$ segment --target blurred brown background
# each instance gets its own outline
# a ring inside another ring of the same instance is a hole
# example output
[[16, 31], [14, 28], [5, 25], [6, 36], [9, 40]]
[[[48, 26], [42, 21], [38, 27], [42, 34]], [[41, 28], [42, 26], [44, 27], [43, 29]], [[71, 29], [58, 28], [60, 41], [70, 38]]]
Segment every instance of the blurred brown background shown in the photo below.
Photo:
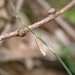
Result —
[[[30, 32], [25, 35], [27, 36], [21, 37], [12, 37], [12, 38], [0, 41], [0, 75], [67, 75], [67, 74], [63, 67], [55, 57], [43, 43], [42, 46], [46, 52], [46, 56], [43, 56], [36, 44], [35, 40], [33, 35]], [[39, 27], [39, 28], [33, 30], [34, 32], [38, 34], [50, 45], [66, 64], [69, 68], [73, 74], [74, 75], [75, 75], [75, 39], [75, 6], [71, 8], [63, 14], [59, 16], [53, 20], [44, 25]], [[8, 33], [17, 29], [24, 28], [24, 26], [15, 18], [14, 13], [12, 9], [11, 2], [13, 2], [16, 7], [16, 9], [22, 21], [27, 25], [29, 25], [36, 22], [41, 20], [48, 16], [48, 12], [51, 7], [55, 8], [57, 12], [59, 10], [70, 2], [72, 0], [0, 0], [0, 35], [2, 35]]]

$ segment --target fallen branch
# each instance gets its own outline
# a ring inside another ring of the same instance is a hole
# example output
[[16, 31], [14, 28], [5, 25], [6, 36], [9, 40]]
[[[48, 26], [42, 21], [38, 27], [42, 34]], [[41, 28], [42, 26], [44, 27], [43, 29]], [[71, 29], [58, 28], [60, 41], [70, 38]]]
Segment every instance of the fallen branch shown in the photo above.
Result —
[[[50, 15], [44, 19], [29, 26], [30, 29], [34, 29], [46, 23], [55, 18], [66, 11], [74, 5], [75, 5], [75, 0], [72, 0], [70, 3], [60, 10], [55, 13], [54, 13]], [[24, 29], [19, 29], [10, 33], [4, 34], [6, 35], [1, 35], [0, 37], [0, 41], [4, 39], [5, 39], [16, 36], [21, 36], [19, 37], [25, 36], [26, 32], [30, 31], [26, 28], [22, 28]]]

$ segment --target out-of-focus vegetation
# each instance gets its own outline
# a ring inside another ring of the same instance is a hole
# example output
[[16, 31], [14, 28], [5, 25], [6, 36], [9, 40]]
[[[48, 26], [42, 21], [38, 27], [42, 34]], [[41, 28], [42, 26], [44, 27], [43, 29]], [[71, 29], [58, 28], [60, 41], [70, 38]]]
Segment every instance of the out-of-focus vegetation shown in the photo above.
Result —
[[73, 7], [63, 14], [62, 17], [65, 19], [73, 25], [74, 25], [75, 28], [75, 6]]
[[[74, 6], [67, 11], [62, 14], [62, 16], [65, 20], [69, 22], [73, 25], [75, 25], [75, 6]], [[56, 7], [56, 10], [58, 10], [62, 8], [64, 6], [72, 0], [56, 0], [58, 1], [54, 0], [47, 0], [51, 6], [52, 5], [55, 9]]]
[[[43, 56], [37, 46], [33, 35], [30, 32], [25, 35], [27, 36], [21, 37], [14, 37], [1, 41], [0, 42], [0, 74], [3, 75], [49, 75], [68, 75], [63, 67], [55, 57], [44, 44], [41, 44], [41, 45], [46, 52], [47, 54], [45, 57]], [[51, 46], [53, 49], [60, 57], [66, 64], [73, 74], [74, 75], [75, 73], [75, 40], [74, 36], [72, 36], [69, 34], [75, 35], [73, 34], [75, 31], [75, 14], [74, 16], [75, 10], [75, 6], [66, 11], [61, 15], [60, 15], [58, 19], [55, 19], [49, 22], [48, 23], [41, 26], [40, 27], [33, 30], [36, 33], [47, 42], [47, 44]], [[0, 34], [2, 35], [10, 32], [20, 28], [24, 28], [24, 26], [14, 17], [14, 13], [12, 10], [11, 1], [15, 4], [17, 12], [21, 19], [27, 25], [31, 25], [31, 24], [41, 20], [48, 16], [48, 10], [52, 7], [56, 9], [56, 11], [58, 11], [66, 5], [73, 0], [0, 0]], [[64, 21], [61, 21], [62, 20]]]

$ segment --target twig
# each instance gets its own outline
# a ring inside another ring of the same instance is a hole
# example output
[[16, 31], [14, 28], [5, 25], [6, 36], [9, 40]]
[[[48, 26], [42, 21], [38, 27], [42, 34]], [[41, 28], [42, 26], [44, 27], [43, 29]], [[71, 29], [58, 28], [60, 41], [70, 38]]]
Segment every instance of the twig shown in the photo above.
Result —
[[[6, 34], [6, 33], [10, 32], [12, 25], [10, 22], [8, 22], [5, 27], [1, 34], [2, 35]], [[22, 7], [23, 3], [24, 0], [17, 0], [16, 6], [17, 12], [20, 12]], [[2, 41], [4, 40], [0, 41], [0, 45], [4, 42]], [[14, 16], [12, 16], [12, 19], [10, 20], [12, 20]], [[15, 20], [15, 19], [14, 18], [14, 20]]]
[[[75, 41], [75, 34], [74, 36], [75, 31], [74, 30], [71, 26], [72, 25], [69, 25], [66, 21], [61, 18], [61, 16], [59, 16], [54, 19], [58, 24], [60, 26], [73, 38]], [[51, 6], [44, 0], [37, 0], [37, 1], [47, 12], [50, 8], [51, 10]]]
[[[1, 33], [1, 35], [5, 34], [9, 32], [11, 28], [11, 24], [9, 23], [7, 23], [4, 29]], [[0, 40], [0, 47], [4, 41], [3, 39], [1, 42]]]
[[[49, 15], [49, 16], [42, 20], [33, 24], [29, 26], [30, 29], [34, 29], [42, 25], [43, 24], [44, 24], [55, 18], [59, 15], [63, 13], [73, 6], [75, 5], [75, 0], [72, 0], [70, 3], [60, 10], [58, 11], [54, 14]], [[1, 40], [12, 37], [17, 36], [21, 36], [21, 37], [25, 35], [27, 31], [30, 31], [26, 28], [22, 28], [24, 29], [19, 29], [13, 32], [5, 34], [6, 35], [2, 35], [0, 36], [0, 40]]]

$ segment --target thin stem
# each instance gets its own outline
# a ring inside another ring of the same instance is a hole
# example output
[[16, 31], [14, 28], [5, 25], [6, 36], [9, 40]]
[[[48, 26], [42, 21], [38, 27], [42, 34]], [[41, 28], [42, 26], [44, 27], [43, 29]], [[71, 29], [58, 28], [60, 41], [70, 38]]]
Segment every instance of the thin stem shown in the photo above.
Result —
[[33, 35], [34, 35], [43, 43], [44, 43], [55, 56], [60, 62], [63, 66], [69, 75], [73, 75], [72, 74], [68, 68], [65, 64], [61, 59], [50, 46], [38, 35], [34, 32], [32, 31], [34, 30], [32, 30], [26, 25], [25, 24], [19, 17], [13, 4], [12, 5], [16, 18], [29, 30]]

